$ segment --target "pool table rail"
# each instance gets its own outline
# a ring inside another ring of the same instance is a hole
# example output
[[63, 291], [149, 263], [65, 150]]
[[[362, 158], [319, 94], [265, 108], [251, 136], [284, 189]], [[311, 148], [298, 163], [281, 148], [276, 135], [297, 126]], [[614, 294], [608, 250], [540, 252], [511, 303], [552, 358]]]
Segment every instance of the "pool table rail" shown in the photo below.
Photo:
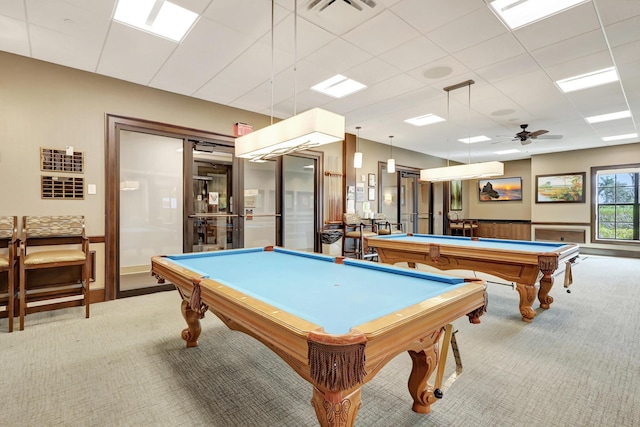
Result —
[[314, 387], [311, 402], [321, 426], [353, 426], [361, 401], [361, 387], [372, 379], [388, 362], [401, 353], [407, 351], [411, 357], [413, 365], [408, 384], [410, 394], [413, 399], [413, 411], [429, 414], [431, 405], [438, 400], [433, 387], [428, 382], [440, 359], [440, 342], [445, 326], [466, 315], [472, 323], [478, 323], [487, 306], [486, 283], [480, 279], [467, 279], [465, 284], [428, 299], [355, 326], [347, 334], [327, 334], [322, 327], [209, 278], [176, 264], [166, 257], [152, 257], [152, 274], [174, 284], [182, 297], [181, 309], [188, 327], [181, 334], [188, 348], [196, 346], [201, 332], [200, 320], [206, 310], [211, 311], [230, 329], [242, 332], [258, 340], [280, 357], [299, 375]]

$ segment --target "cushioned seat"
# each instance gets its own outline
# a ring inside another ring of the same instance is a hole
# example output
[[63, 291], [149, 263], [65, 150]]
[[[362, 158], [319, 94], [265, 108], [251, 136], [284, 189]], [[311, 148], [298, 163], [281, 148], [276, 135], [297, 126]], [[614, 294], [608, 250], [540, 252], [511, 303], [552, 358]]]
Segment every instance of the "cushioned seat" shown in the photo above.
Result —
[[[367, 246], [365, 238], [371, 236], [375, 236], [377, 233], [373, 229], [373, 224], [367, 224], [363, 223], [359, 215], [355, 214], [343, 214], [343, 256], [353, 256], [362, 259], [369, 257], [376, 256], [370, 252]], [[350, 244], [352, 244], [352, 250]]]
[[464, 219], [460, 213], [455, 211], [451, 211], [448, 213], [449, 233], [450, 235], [459, 234], [463, 236], [467, 236], [474, 237], [474, 231], [478, 229], [478, 221], [474, 219]]
[[[85, 233], [84, 217], [76, 214], [66, 216], [24, 216], [23, 221], [23, 237], [20, 244], [20, 330], [24, 329], [25, 316], [28, 312], [41, 310], [43, 303], [31, 308], [27, 303], [46, 301], [49, 308], [63, 308], [78, 303], [78, 296], [82, 296], [81, 302], [85, 307], [85, 317], [89, 318], [90, 294], [89, 290], [90, 280], [90, 270], [89, 243]], [[62, 269], [74, 269], [70, 278], [68, 274], [60, 274]], [[69, 302], [69, 297], [74, 297], [74, 301]], [[63, 244], [65, 249], [59, 249]]]
[[389, 222], [384, 214], [377, 214], [375, 222], [376, 226], [375, 229], [377, 234], [381, 235], [400, 234], [404, 234], [403, 227], [403, 223], [395, 223]]

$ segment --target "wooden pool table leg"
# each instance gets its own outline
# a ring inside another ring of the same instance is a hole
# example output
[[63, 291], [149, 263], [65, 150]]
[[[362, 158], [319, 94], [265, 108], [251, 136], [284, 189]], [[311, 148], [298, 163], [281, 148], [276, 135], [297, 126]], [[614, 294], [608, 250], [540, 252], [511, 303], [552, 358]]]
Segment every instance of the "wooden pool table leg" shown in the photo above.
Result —
[[537, 313], [531, 308], [536, 296], [536, 289], [535, 285], [529, 285], [525, 284], [517, 283], [516, 288], [520, 296], [520, 305], [519, 305], [521, 316], [522, 314], [522, 320], [530, 324]]
[[[413, 363], [413, 367], [409, 378], [408, 385], [409, 391], [414, 401], [412, 408], [414, 412], [425, 414], [430, 413], [430, 406], [439, 399], [434, 394], [434, 388], [428, 384], [428, 379], [436, 368], [440, 358], [438, 341], [440, 337], [440, 333], [434, 333], [426, 346], [423, 350], [418, 352], [410, 350], [408, 351]], [[429, 339], [428, 336], [425, 340]]]
[[323, 392], [314, 386], [311, 403], [315, 410], [320, 426], [325, 427], [350, 427], [354, 426], [357, 413], [361, 405], [361, 390], [359, 387], [346, 396], [341, 391], [335, 392]]
[[182, 314], [188, 326], [189, 327], [183, 330], [181, 336], [186, 342], [186, 347], [198, 347], [198, 339], [201, 332], [200, 318], [203, 316], [201, 314], [191, 309], [190, 305], [187, 301], [183, 300], [182, 302], [181, 309]]
[[549, 294], [554, 283], [554, 278], [552, 274], [547, 274], [545, 271], [543, 276], [540, 281], [540, 287], [538, 293], [538, 299], [540, 303], [540, 307], [544, 309], [549, 309], [551, 304], [555, 300]]

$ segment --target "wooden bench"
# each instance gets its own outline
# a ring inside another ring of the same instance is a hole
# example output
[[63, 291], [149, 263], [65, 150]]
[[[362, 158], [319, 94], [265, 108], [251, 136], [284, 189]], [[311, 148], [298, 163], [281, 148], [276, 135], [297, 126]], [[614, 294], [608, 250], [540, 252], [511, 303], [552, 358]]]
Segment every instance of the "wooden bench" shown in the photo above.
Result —
[[[69, 297], [82, 296], [81, 302], [85, 307], [86, 319], [90, 314], [89, 308], [90, 264], [89, 243], [85, 233], [84, 217], [77, 215], [66, 216], [23, 216], [22, 238], [20, 242], [20, 254], [19, 258], [20, 274], [20, 330], [24, 329], [25, 315], [45, 309], [60, 308], [78, 305], [77, 299], [69, 301]], [[49, 274], [46, 281], [41, 274], [39, 278], [34, 274], [45, 269], [54, 271], [76, 266], [80, 273], [74, 277], [79, 280], [71, 280], [65, 275]], [[32, 307], [27, 306], [30, 301], [39, 303]], [[65, 245], [62, 250], [59, 245]]]

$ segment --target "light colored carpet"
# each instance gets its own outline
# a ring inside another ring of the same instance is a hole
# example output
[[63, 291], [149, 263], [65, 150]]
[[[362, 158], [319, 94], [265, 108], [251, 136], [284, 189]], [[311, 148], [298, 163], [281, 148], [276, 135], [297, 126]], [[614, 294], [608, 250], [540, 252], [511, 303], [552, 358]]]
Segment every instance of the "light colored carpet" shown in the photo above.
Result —
[[[310, 401], [312, 387], [262, 344], [247, 336], [227, 329], [213, 314], [206, 314], [199, 348], [186, 349], [179, 333], [184, 327], [177, 291], [94, 304], [91, 319], [84, 319], [82, 307], [29, 315], [23, 332], [6, 333], [6, 319], [0, 320], [1, 403], [0, 426], [314, 426], [318, 424]], [[489, 309], [478, 326], [461, 319], [454, 324], [465, 370], [427, 416], [413, 413], [406, 385], [412, 362], [406, 353], [394, 358], [363, 390], [363, 404], [356, 421], [357, 426], [561, 426], [640, 426], [640, 284], [638, 280], [640, 260], [588, 256], [574, 267], [574, 282], [571, 295], [564, 292], [560, 279], [550, 294], [556, 298], [550, 310], [541, 311], [531, 325], [521, 321], [518, 311], [518, 293], [507, 286], [489, 284]], [[449, 356], [447, 376], [454, 370], [453, 358]]]

